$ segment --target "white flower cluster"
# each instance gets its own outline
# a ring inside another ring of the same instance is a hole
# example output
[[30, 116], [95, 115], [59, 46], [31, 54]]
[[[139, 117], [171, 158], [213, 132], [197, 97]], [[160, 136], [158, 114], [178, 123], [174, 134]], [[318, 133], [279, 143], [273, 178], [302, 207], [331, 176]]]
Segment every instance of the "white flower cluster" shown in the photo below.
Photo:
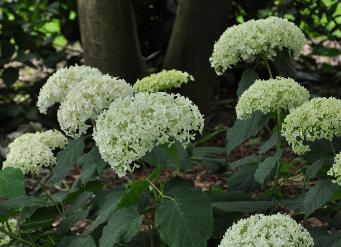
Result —
[[308, 100], [310, 96], [308, 90], [307, 90], [292, 79], [288, 78], [278, 77], [276, 79], [262, 80], [256, 80], [241, 96], [236, 107], [237, 119], [246, 119], [250, 117], [253, 112], [259, 111], [265, 114], [280, 111], [288, 111], [301, 105]]
[[91, 126], [85, 122], [89, 119], [96, 119], [101, 112], [110, 105], [111, 102], [120, 97], [125, 97], [133, 95], [133, 88], [124, 80], [110, 77], [109, 75], [103, 75], [101, 76], [94, 76], [83, 80], [81, 85], [76, 86], [67, 94], [57, 113], [59, 123], [62, 130], [68, 135], [72, 137], [78, 137], [87, 132], [85, 131]]
[[9, 152], [3, 164], [3, 169], [7, 167], [12, 167], [21, 169], [24, 174], [31, 173], [36, 174], [40, 171], [42, 167], [52, 166], [56, 164], [56, 159], [53, 153], [53, 149], [58, 148], [62, 148], [66, 145], [67, 141], [64, 135], [59, 132], [55, 130], [50, 130], [45, 132], [27, 133], [15, 139], [9, 146]]
[[264, 59], [269, 59], [275, 56], [278, 51], [286, 50], [294, 56], [298, 55], [302, 49], [305, 42], [305, 37], [302, 31], [293, 23], [287, 20], [276, 17], [268, 17], [270, 18], [255, 20], [251, 20], [239, 25], [235, 25], [229, 28], [224, 32], [216, 43], [215, 42], [213, 53], [210, 59], [211, 65], [215, 70], [217, 74], [222, 74], [228, 69], [242, 60], [253, 60], [257, 57]]
[[338, 184], [341, 186], [341, 152], [335, 156], [335, 157], [334, 163], [332, 167], [327, 173], [330, 176], [334, 177], [335, 179], [331, 181]]
[[341, 100], [332, 97], [328, 98], [322, 98], [315, 98], [302, 104], [302, 105], [294, 109], [288, 114], [284, 120], [282, 128], [282, 134], [286, 139], [295, 153], [300, 154], [310, 151], [309, 142], [313, 142], [317, 140], [325, 139], [331, 141], [335, 137], [341, 136]]
[[133, 163], [150, 151], [157, 145], [169, 143], [176, 140], [185, 145], [195, 138], [196, 132], [202, 132], [204, 123], [204, 119], [196, 105], [188, 99], [178, 94], [170, 94], [160, 92], [156, 93], [139, 93], [132, 97], [118, 99], [112, 103], [108, 110], [104, 111], [97, 119], [93, 136], [100, 153], [103, 159], [108, 162], [119, 176], [124, 176], [129, 171], [133, 171], [137, 165]]
[[46, 113], [47, 108], [57, 102], [61, 103], [57, 114], [59, 123], [63, 131], [68, 135], [75, 138], [83, 135], [90, 126], [86, 121], [95, 120], [100, 113], [114, 100], [120, 97], [132, 96], [133, 92], [132, 87], [125, 81], [121, 79], [111, 77], [108, 75], [104, 75], [97, 69], [85, 66], [73, 66], [59, 70], [49, 78], [47, 82], [42, 88], [39, 95], [37, 105], [42, 113]]
[[46, 113], [48, 108], [57, 103], [61, 103], [69, 91], [74, 85], [74, 84], [78, 83], [91, 76], [102, 76], [101, 72], [97, 69], [86, 66], [81, 66], [75, 65], [77, 66], [72, 66], [65, 68], [60, 69], [50, 76], [47, 81], [41, 89], [38, 98], [37, 104], [38, 108], [41, 113]]
[[252, 216], [241, 220], [231, 226], [226, 232], [219, 246], [220, 247], [312, 247], [314, 244], [313, 240], [308, 231], [287, 215], [278, 214], [267, 216], [261, 214]]
[[173, 88], [178, 88], [182, 86], [182, 85], [194, 80], [193, 76], [192, 76], [186, 72], [184, 72], [173, 69], [174, 70], [164, 70], [158, 73], [152, 74], [139, 80], [137, 80], [133, 87], [135, 92], [156, 92], [165, 91], [169, 90]]
[[[6, 231], [15, 232], [16, 232], [18, 227], [18, 223], [16, 219], [9, 219], [7, 222], [10, 229], [7, 229], [7, 224], [3, 223], [0, 223], [0, 229], [3, 228], [5, 228]], [[4, 246], [8, 245], [11, 241], [11, 237], [0, 230], [0, 246]]]

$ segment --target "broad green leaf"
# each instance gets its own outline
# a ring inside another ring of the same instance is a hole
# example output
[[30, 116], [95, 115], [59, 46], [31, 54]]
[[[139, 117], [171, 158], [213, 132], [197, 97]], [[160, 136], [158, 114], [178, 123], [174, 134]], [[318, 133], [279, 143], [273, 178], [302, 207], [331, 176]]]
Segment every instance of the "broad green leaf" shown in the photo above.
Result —
[[216, 157], [218, 155], [224, 155], [226, 150], [225, 148], [218, 147], [214, 147], [205, 146], [201, 147], [197, 147], [193, 148], [193, 156], [204, 157]]
[[249, 138], [254, 136], [258, 134], [258, 133], [264, 126], [267, 122], [269, 118], [268, 116], [263, 114], [259, 112], [256, 112], [252, 114], [252, 115], [249, 119], [243, 120], [236, 120], [232, 128], [230, 128], [227, 132], [227, 140], [226, 155], [228, 155], [238, 146], [242, 143]]
[[90, 208], [87, 209], [79, 212], [76, 212], [72, 214], [71, 214], [65, 218], [64, 218], [60, 224], [57, 229], [57, 232], [60, 234], [66, 234], [69, 230], [70, 232], [71, 227], [75, 225], [78, 221], [82, 220], [88, 217], [90, 210]]
[[89, 167], [96, 167], [98, 173], [101, 174], [105, 167], [108, 165], [102, 158], [97, 147], [98, 146], [93, 146], [93, 148], [88, 152], [84, 154], [79, 158], [77, 162], [83, 169], [87, 169]]
[[161, 239], [171, 247], [206, 247], [208, 239], [211, 235], [213, 227], [213, 218], [211, 204], [203, 192], [197, 190], [186, 188], [176, 188], [168, 192], [167, 196], [171, 197], [173, 199], [165, 198], [155, 213], [155, 222], [161, 237]]
[[283, 77], [296, 79], [297, 77], [295, 68], [293, 63], [293, 59], [291, 57], [288, 53], [289, 52], [282, 52], [277, 54], [273, 60], [273, 63], [276, 69], [277, 73], [278, 76], [282, 76]]
[[117, 208], [121, 208], [128, 207], [138, 202], [143, 192], [144, 192], [148, 189], [149, 185], [148, 181], [144, 180], [142, 181], [138, 181], [131, 183], [126, 191], [125, 191], [117, 205]]
[[241, 79], [239, 82], [237, 92], [237, 96], [240, 97], [244, 91], [248, 89], [254, 82], [254, 81], [258, 79], [259, 77], [257, 73], [254, 69], [253, 69], [248, 68], [243, 71]]
[[280, 201], [280, 204], [286, 208], [286, 209], [293, 210], [299, 212], [303, 212], [303, 208], [304, 198], [305, 197], [304, 194], [301, 194], [300, 196], [290, 199], [285, 199]]
[[254, 178], [254, 174], [257, 168], [257, 164], [251, 163], [247, 165], [245, 165], [235, 172], [230, 176], [228, 181], [229, 183], [229, 187], [233, 190], [241, 190], [245, 192], [251, 192], [260, 187], [259, 183], [256, 182]]
[[103, 232], [101, 237], [99, 241], [99, 247], [110, 247], [114, 246], [119, 243], [126, 243], [130, 241], [139, 231], [141, 227], [143, 216], [139, 214], [136, 208], [124, 208], [115, 211], [110, 217], [107, 225], [103, 228]]
[[49, 181], [51, 183], [55, 183], [61, 181], [67, 175], [69, 175], [72, 169], [79, 157], [83, 154], [84, 144], [84, 138], [78, 138], [78, 139], [70, 141], [65, 148], [57, 154], [57, 164], [54, 168], [53, 170], [53, 174]]
[[165, 145], [156, 146], [153, 150], [145, 155], [142, 159], [146, 162], [154, 166], [177, 168], [186, 170], [192, 168], [192, 165], [190, 157], [188, 152], [182, 146], [179, 142], [174, 142], [171, 146]]
[[263, 154], [267, 152], [273, 147], [275, 146], [278, 141], [278, 135], [277, 133], [273, 133], [269, 139], [262, 145], [260, 149], [260, 153]]
[[121, 190], [116, 190], [114, 191], [113, 191], [107, 195], [105, 200], [100, 206], [99, 210], [98, 210], [96, 219], [94, 220], [86, 232], [89, 233], [93, 231], [100, 225], [107, 221], [110, 215], [114, 212], [117, 207], [117, 204], [123, 193], [123, 191]]
[[244, 166], [244, 165], [253, 164], [258, 164], [260, 160], [260, 157], [257, 155], [250, 155], [236, 161], [234, 161], [228, 164], [229, 168], [232, 169], [238, 168]]
[[228, 202], [217, 202], [213, 203], [213, 207], [221, 210], [227, 212], [239, 212], [248, 213], [252, 212], [261, 211], [268, 209], [274, 206], [277, 203], [274, 201], [232, 201]]
[[278, 164], [279, 161], [282, 155], [282, 151], [277, 151], [274, 156], [271, 156], [267, 158], [263, 161], [259, 163], [258, 167], [255, 172], [255, 180], [261, 184], [265, 184], [264, 183], [266, 179], [272, 172]]
[[325, 163], [325, 160], [323, 159], [319, 159], [312, 164], [313, 165], [308, 166], [308, 167], [306, 171], [306, 181], [308, 181], [317, 175], [317, 174], [322, 167]]
[[93, 239], [90, 235], [86, 236], [76, 236], [78, 237], [72, 236], [65, 236], [59, 244], [58, 247], [96, 247], [95, 241]]
[[246, 201], [250, 200], [250, 198], [246, 193], [239, 191], [230, 191], [226, 192], [221, 190], [207, 190], [209, 191], [205, 191], [205, 193], [212, 203], [217, 202], [222, 202], [241, 201]]
[[331, 199], [333, 194], [339, 189], [339, 186], [333, 183], [329, 180], [320, 180], [315, 186], [311, 187], [307, 193], [305, 194], [305, 198], [303, 204], [303, 206], [305, 217], [307, 217], [315, 211], [321, 207]]
[[310, 231], [310, 233], [314, 240], [314, 247], [337, 247], [341, 246], [341, 234], [339, 233], [330, 234], [326, 231], [316, 230], [314, 231]]
[[193, 149], [193, 153], [191, 158], [194, 163], [196, 164], [203, 165], [214, 171], [218, 170], [225, 165], [225, 163], [224, 159], [217, 157], [224, 155], [225, 157], [225, 148], [215, 147], [196, 147]]
[[25, 180], [24, 176], [20, 169], [16, 168], [8, 167], [0, 171], [0, 197], [7, 199], [19, 196], [25, 194], [24, 180]]

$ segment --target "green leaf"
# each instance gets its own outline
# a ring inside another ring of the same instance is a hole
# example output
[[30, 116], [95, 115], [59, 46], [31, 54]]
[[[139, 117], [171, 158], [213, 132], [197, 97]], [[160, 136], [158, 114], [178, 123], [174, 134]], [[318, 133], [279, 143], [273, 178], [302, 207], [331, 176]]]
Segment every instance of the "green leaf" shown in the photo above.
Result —
[[101, 156], [97, 147], [98, 146], [93, 146], [93, 148], [88, 152], [82, 155], [77, 161], [78, 165], [82, 166], [83, 169], [87, 169], [90, 167], [95, 167], [97, 170], [98, 174], [101, 174], [102, 172], [108, 164], [103, 160]]
[[301, 194], [300, 196], [290, 199], [281, 200], [280, 203], [283, 206], [287, 209], [292, 210], [299, 212], [303, 212], [303, 206], [305, 194]]
[[243, 71], [241, 79], [239, 82], [237, 92], [237, 96], [240, 97], [244, 91], [248, 89], [254, 82], [255, 80], [259, 79], [259, 77], [255, 70], [253, 69], [248, 68]]
[[317, 175], [317, 174], [322, 167], [325, 163], [325, 160], [323, 159], [319, 159], [316, 161], [311, 165], [309, 166], [308, 167], [306, 171], [306, 181], [308, 181]]
[[314, 247], [337, 247], [341, 246], [341, 234], [338, 233], [330, 234], [326, 231], [316, 230], [318, 231], [311, 231], [310, 233], [314, 240]]
[[270, 208], [274, 206], [276, 203], [275, 201], [232, 201], [228, 202], [219, 202], [213, 203], [213, 207], [221, 210], [227, 212], [238, 212], [249, 213], [258, 211], [262, 211]]
[[255, 172], [255, 180], [261, 184], [263, 185], [266, 179], [272, 172], [277, 165], [282, 155], [282, 151], [280, 150], [275, 153], [275, 155], [267, 158], [258, 165], [258, 167]]
[[98, 210], [96, 219], [92, 223], [86, 232], [86, 233], [90, 233], [95, 230], [98, 226], [106, 222], [110, 215], [114, 212], [117, 207], [117, 204], [123, 193], [123, 191], [121, 190], [116, 190], [114, 191], [113, 191], [107, 195], [105, 201], [101, 204], [100, 205], [99, 210]]
[[295, 79], [297, 78], [296, 71], [293, 63], [293, 59], [291, 57], [288, 53], [289, 52], [281, 52], [274, 58], [273, 63], [276, 69], [278, 77], [279, 76]]
[[260, 151], [261, 154], [265, 154], [267, 152], [273, 147], [275, 146], [278, 141], [278, 135], [279, 134], [275, 133], [273, 134], [272, 134], [270, 138], [261, 146]]
[[186, 188], [176, 188], [168, 192], [168, 194], [172, 199], [165, 198], [155, 213], [155, 223], [159, 231], [162, 240], [167, 243], [171, 247], [206, 247], [208, 238], [210, 237], [213, 229], [213, 218], [211, 204], [205, 195], [202, 191]]
[[256, 182], [254, 178], [254, 174], [257, 168], [257, 164], [251, 163], [242, 167], [237, 171], [233, 173], [231, 177], [229, 177], [229, 187], [233, 190], [241, 190], [247, 192], [251, 192], [260, 187], [258, 183]]
[[214, 171], [218, 170], [225, 165], [225, 161], [221, 158], [217, 158], [217, 156], [221, 156], [224, 155], [225, 157], [225, 148], [215, 147], [196, 147], [193, 149], [193, 153], [191, 158], [194, 163], [196, 164], [203, 165]]
[[305, 194], [305, 198], [303, 204], [303, 206], [305, 217], [307, 217], [315, 211], [321, 207], [331, 199], [334, 192], [338, 191], [339, 187], [339, 186], [333, 183], [329, 180], [320, 180], [315, 186], [310, 188], [308, 192]]
[[242, 143], [249, 138], [254, 136], [258, 134], [258, 133], [264, 126], [267, 122], [269, 118], [268, 116], [263, 114], [259, 112], [256, 112], [252, 114], [252, 115], [249, 119], [243, 120], [236, 120], [232, 128], [230, 128], [227, 132], [227, 140], [226, 155], [228, 155], [238, 146]]
[[107, 225], [103, 228], [103, 232], [102, 236], [99, 241], [99, 247], [111, 247], [119, 243], [126, 243], [130, 241], [139, 231], [142, 224], [143, 216], [139, 214], [136, 208], [123, 208], [125, 209], [120, 209], [116, 211], [111, 215]]
[[179, 142], [175, 142], [170, 146], [167, 145], [169, 144], [157, 146], [150, 152], [145, 155], [142, 159], [144, 161], [154, 166], [167, 167], [184, 169], [184, 170], [192, 168], [192, 165], [190, 157], [187, 151], [182, 146]]
[[95, 241], [94, 241], [92, 237], [88, 235], [89, 236], [80, 236], [76, 237], [72, 236], [68, 236], [64, 237], [60, 243], [59, 243], [58, 247], [96, 247]]
[[142, 180], [144, 181], [140, 181], [132, 182], [129, 186], [129, 187], [124, 193], [117, 205], [117, 208], [121, 208], [128, 207], [138, 202], [143, 192], [144, 192], [148, 189], [149, 185], [148, 181]]
[[63, 220], [60, 224], [57, 229], [57, 233], [60, 234], [66, 234], [71, 228], [73, 226], [79, 221], [84, 219], [88, 217], [90, 210], [90, 208], [87, 209], [83, 211], [71, 214], [64, 219]]
[[251, 155], [230, 163], [228, 165], [230, 169], [233, 169], [241, 167], [245, 165], [252, 164], [258, 164], [260, 159], [261, 158], [257, 155]]
[[78, 139], [70, 141], [65, 148], [57, 154], [57, 164], [54, 168], [53, 170], [53, 174], [49, 181], [51, 183], [56, 183], [62, 180], [67, 175], [72, 171], [73, 165], [75, 165], [80, 156], [83, 154], [84, 144], [84, 138], [78, 138]]
[[0, 171], [0, 197], [7, 199], [19, 196], [25, 194], [24, 180], [25, 180], [24, 176], [20, 169], [9, 167], [6, 168]]

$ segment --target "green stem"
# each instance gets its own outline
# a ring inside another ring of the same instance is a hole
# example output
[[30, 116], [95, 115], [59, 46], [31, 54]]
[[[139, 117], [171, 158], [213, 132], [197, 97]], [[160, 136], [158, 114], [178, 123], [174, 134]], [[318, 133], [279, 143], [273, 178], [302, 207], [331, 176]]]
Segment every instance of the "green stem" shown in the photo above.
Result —
[[329, 141], [330, 145], [332, 151], [334, 155], [335, 156], [336, 156], [336, 152], [333, 144], [331, 140], [330, 143]]
[[63, 216], [64, 209], [62, 205], [62, 211], [59, 207], [57, 203], [50, 194], [49, 192], [44, 189], [44, 184], [42, 184], [39, 180], [38, 182], [42, 188], [43, 193], [47, 196], [50, 201], [54, 204], [60, 216]]
[[20, 242], [28, 244], [30, 246], [36, 247], [40, 247], [40, 246], [32, 242], [28, 241], [24, 239], [23, 239], [15, 234], [11, 232], [10, 233], [10, 229], [8, 225], [7, 228], [9, 228], [8, 231], [4, 228], [6, 227], [0, 227], [0, 230], [4, 233], [9, 236], [13, 239], [20, 241]]
[[270, 66], [268, 61], [264, 62], [266, 63], [266, 66], [270, 77], [272, 80], [273, 77]]
[[[278, 111], [276, 113], [276, 130], [278, 137], [278, 141], [276, 146], [277, 152], [280, 152], [281, 148], [282, 150], [281, 136], [281, 132], [282, 122], [281, 113], [282, 112]], [[274, 184], [274, 189], [273, 187], [275, 194], [278, 190], [279, 184], [278, 179], [279, 181], [279, 175], [280, 161], [278, 161], [276, 166], [276, 170]]]
[[148, 182], [162, 198], [167, 198], [174, 201], [174, 199], [170, 197], [163, 194], [164, 193], [160, 191], [147, 177], [146, 181], [148, 181]]

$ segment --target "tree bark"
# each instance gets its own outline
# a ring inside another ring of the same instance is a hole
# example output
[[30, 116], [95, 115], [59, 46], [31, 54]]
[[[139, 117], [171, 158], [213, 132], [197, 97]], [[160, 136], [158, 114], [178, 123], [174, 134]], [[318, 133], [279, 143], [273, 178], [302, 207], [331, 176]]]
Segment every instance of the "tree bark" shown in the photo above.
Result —
[[213, 50], [214, 43], [228, 26], [229, 22], [229, 16], [231, 9], [231, 0], [180, 0], [177, 14], [170, 41], [167, 51], [164, 64], [165, 69], [177, 69], [186, 71], [194, 76], [195, 82], [189, 84], [181, 88], [181, 93], [189, 98], [197, 104], [203, 113], [208, 113], [210, 106], [212, 95], [218, 79], [219, 79], [210, 65], [209, 58]]
[[138, 40], [135, 20], [133, 8], [130, 0], [78, 0], [78, 9], [82, 43], [84, 54], [85, 64], [98, 68], [104, 73], [108, 73], [113, 76], [118, 76], [132, 83], [137, 79], [145, 75], [147, 71], [145, 64], [142, 58]]

